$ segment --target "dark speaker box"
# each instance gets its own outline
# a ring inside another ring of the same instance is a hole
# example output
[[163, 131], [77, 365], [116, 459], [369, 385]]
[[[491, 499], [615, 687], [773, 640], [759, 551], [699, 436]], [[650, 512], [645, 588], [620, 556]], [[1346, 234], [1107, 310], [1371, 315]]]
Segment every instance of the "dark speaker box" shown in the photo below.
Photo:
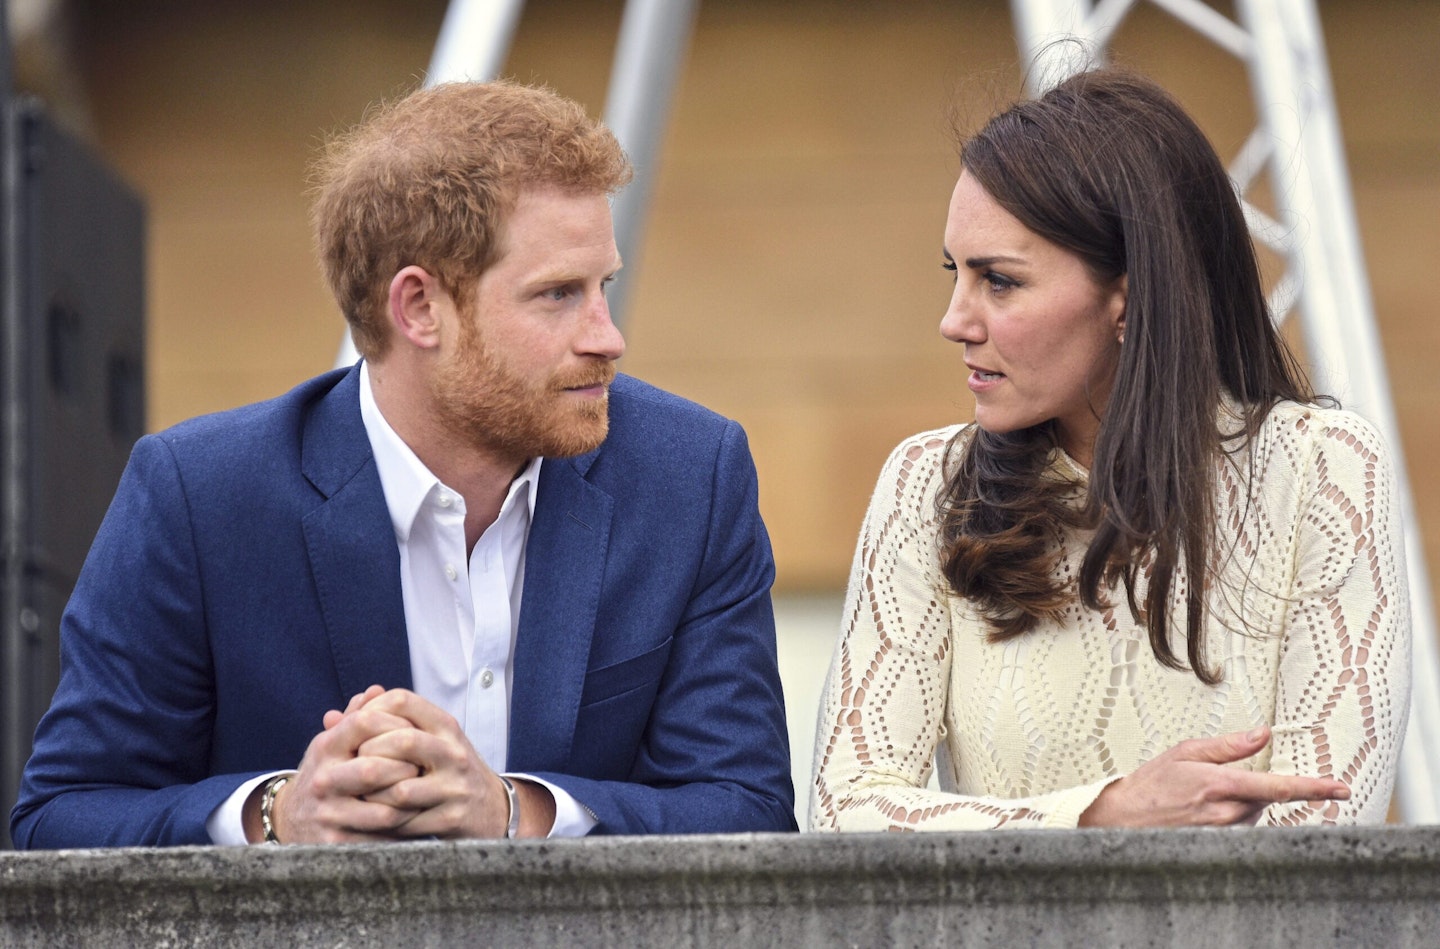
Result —
[[60, 618], [90, 544], [108, 506], [134, 443], [144, 430], [144, 211], [142, 201], [86, 145], [48, 119], [40, 104], [21, 99], [12, 105], [8, 141], [17, 184], [5, 206], [6, 289], [0, 352], [0, 496], [0, 580], [0, 633], [4, 636], [0, 658], [0, 805], [4, 806], [5, 843], [8, 847], [8, 816], [38, 720], [48, 706], [58, 678]]

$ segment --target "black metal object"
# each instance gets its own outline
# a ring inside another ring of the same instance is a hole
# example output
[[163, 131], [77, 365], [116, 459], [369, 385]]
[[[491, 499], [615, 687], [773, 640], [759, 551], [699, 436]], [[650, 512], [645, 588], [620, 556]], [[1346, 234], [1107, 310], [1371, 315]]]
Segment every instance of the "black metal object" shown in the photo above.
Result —
[[142, 201], [82, 143], [51, 121], [36, 100], [6, 99], [4, 141], [5, 186], [0, 208], [4, 227], [0, 339], [0, 631], [0, 805], [4, 846], [9, 846], [8, 817], [36, 724], [48, 705], [59, 673], [59, 619], [134, 443], [144, 429], [144, 214]]

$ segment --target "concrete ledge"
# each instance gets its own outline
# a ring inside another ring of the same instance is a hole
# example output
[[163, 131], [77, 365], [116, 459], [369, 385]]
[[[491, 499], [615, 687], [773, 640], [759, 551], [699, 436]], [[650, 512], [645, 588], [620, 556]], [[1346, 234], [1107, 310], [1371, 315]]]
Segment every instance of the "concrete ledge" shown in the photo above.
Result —
[[193, 848], [0, 854], [0, 943], [6, 946], [261, 945], [318, 946], [404, 945], [1109, 946], [1433, 946], [1440, 942], [1440, 828], [1380, 829], [1012, 832], [945, 835], [790, 835], [630, 838], [571, 841], [440, 843], [332, 848]]

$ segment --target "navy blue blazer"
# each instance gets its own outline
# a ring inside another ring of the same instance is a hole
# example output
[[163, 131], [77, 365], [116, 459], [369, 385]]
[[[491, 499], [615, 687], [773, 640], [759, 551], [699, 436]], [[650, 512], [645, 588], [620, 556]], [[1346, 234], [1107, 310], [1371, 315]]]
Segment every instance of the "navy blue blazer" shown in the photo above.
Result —
[[[297, 765], [326, 712], [372, 684], [411, 686], [397, 546], [359, 410], [358, 368], [323, 374], [275, 400], [187, 422], [138, 442], [62, 619], [60, 684], [38, 731], [10, 823], [19, 848], [209, 843], [205, 823], [212, 810], [249, 777]], [[530, 535], [515, 656], [507, 768], [543, 777], [569, 792], [598, 818], [595, 834], [794, 830], [787, 738], [770, 600], [774, 561], [758, 510], [756, 475], [743, 431], [736, 423], [624, 375], [610, 390], [611, 432], [599, 450], [576, 458], [544, 461]]]

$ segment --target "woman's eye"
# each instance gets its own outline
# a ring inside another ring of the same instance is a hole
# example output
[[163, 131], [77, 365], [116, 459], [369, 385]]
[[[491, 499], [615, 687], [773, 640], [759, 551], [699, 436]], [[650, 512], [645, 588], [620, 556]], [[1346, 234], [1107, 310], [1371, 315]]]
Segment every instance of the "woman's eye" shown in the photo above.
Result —
[[993, 292], [1003, 292], [1018, 286], [1018, 282], [1001, 274], [991, 271], [986, 271], [982, 277]]

